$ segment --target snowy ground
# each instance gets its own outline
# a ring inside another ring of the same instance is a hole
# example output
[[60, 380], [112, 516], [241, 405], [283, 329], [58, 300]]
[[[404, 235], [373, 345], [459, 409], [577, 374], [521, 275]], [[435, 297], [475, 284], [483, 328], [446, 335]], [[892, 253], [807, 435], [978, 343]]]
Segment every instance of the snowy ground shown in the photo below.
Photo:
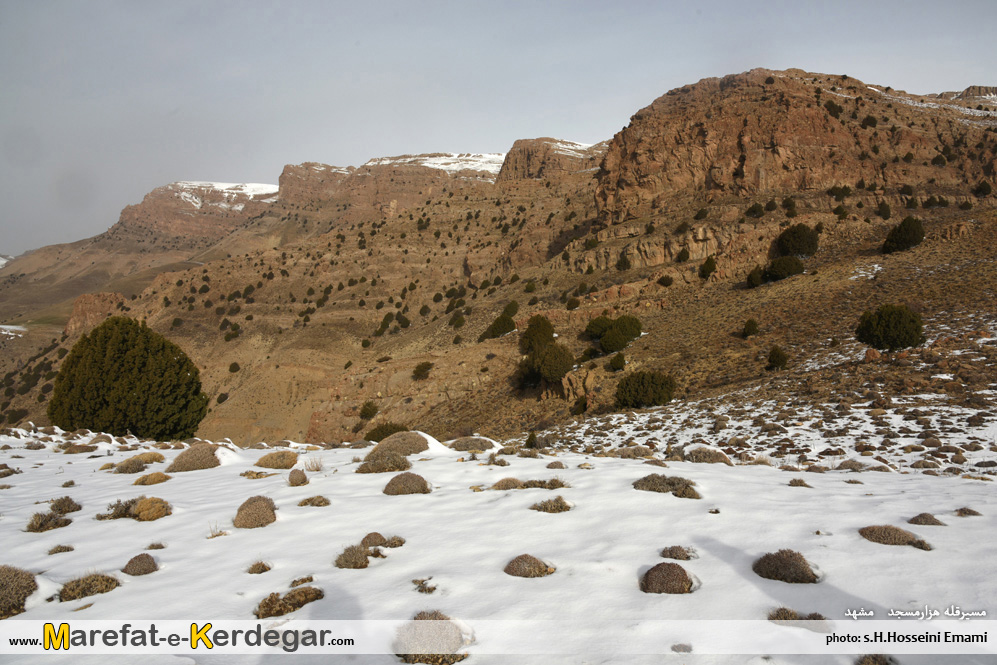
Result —
[[[0, 480], [2, 563], [35, 572], [40, 589], [28, 599], [26, 612], [8, 621], [211, 617], [217, 619], [251, 619], [259, 602], [272, 592], [287, 592], [292, 581], [309, 575], [326, 596], [281, 619], [302, 620], [409, 619], [418, 611], [436, 609], [464, 622], [475, 634], [466, 663], [854, 663], [853, 655], [711, 655], [711, 639], [689, 632], [692, 654], [672, 653], [676, 638], [661, 639], [651, 655], [626, 654], [628, 643], [653, 638], [659, 621], [752, 620], [768, 631], [767, 613], [781, 606], [846, 622], [846, 611], [863, 608], [883, 620], [890, 612], [959, 606], [965, 611], [997, 612], [997, 506], [991, 466], [974, 466], [997, 458], [995, 419], [944, 431], [946, 422], [964, 421], [965, 412], [939, 402], [922, 421], [904, 419], [902, 403], [877, 416], [862, 404], [836, 422], [817, 423], [817, 413], [760, 403], [710, 413], [696, 405], [603, 417], [563, 429], [538, 458], [498, 455], [508, 466], [487, 465], [488, 452], [472, 457], [429, 438], [429, 450], [409, 456], [413, 469], [431, 484], [431, 494], [388, 496], [381, 491], [395, 473], [357, 474], [358, 459], [370, 450], [297, 446], [297, 468], [307, 468], [308, 485], [290, 487], [288, 473], [253, 466], [267, 450], [219, 448], [217, 468], [171, 474], [167, 483], [134, 487], [136, 476], [100, 469], [146, 450], [157, 450], [167, 458], [142, 472], [163, 471], [180, 451], [132, 439], [100, 440], [92, 453], [65, 454], [68, 439], [85, 444], [97, 435], [15, 430], [0, 438], [0, 461], [21, 471]], [[696, 558], [679, 562], [695, 581], [692, 594], [643, 594], [638, 581], [647, 568], [665, 561], [659, 550], [674, 544], [693, 549]], [[821, 577], [817, 584], [792, 584], [758, 577], [751, 566], [761, 555], [786, 548], [802, 553]], [[927, 451], [902, 452], [925, 429], [964, 454], [963, 474], [909, 467]], [[494, 620], [520, 621], [523, 628], [540, 624], [551, 656], [493, 653], [504, 637], [489, 628]], [[335, 568], [336, 555], [374, 530], [407, 541], [361, 570]], [[113, 501], [144, 495], [166, 499], [173, 513], [153, 522], [95, 520]], [[700, 442], [724, 444], [733, 436], [745, 439], [733, 466], [669, 460], [666, 468], [650, 464]], [[67, 581], [94, 571], [115, 575], [122, 585], [107, 593], [67, 602], [49, 601]], [[47, 511], [47, 501], [68, 495], [82, 505], [69, 526], [35, 534], [24, 530], [33, 513]], [[253, 495], [267, 495], [277, 504], [277, 521], [261, 529], [237, 529], [231, 523], [241, 502]], [[858, 535], [861, 527], [888, 524], [909, 530], [932, 545], [931, 551], [872, 543]], [[632, 482], [653, 472], [694, 480], [699, 500], [633, 489]], [[917, 424], [880, 454], [885, 463], [855, 451], [855, 443], [881, 427], [898, 429]], [[557, 570], [547, 577], [527, 579], [504, 574], [508, 561], [526, 552]], [[900, 664], [995, 662], [993, 641], [986, 655], [898, 655]], [[149, 551], [160, 570], [137, 578], [119, 572], [126, 562], [155, 542], [166, 547]], [[493, 490], [491, 484], [508, 476], [523, 480], [561, 478], [569, 488]], [[571, 511], [551, 514], [529, 509], [533, 503], [558, 496], [571, 503]], [[271, 662], [275, 656], [197, 656], [196, 663]], [[334, 656], [333, 662], [394, 663], [393, 655]], [[132, 662], [138, 656], [72, 656], [74, 663]], [[645, 457], [620, 458], [618, 449], [635, 443], [655, 446]], [[833, 470], [848, 458], [885, 469], [881, 472]], [[914, 526], [906, 520], [927, 511], [947, 526]], [[765, 465], [736, 462], [786, 452], [788, 439], [794, 452]], [[849, 434], [829, 441], [818, 431], [850, 425]], [[824, 466], [826, 472], [786, 471], [780, 464]], [[153, 663], [195, 663], [189, 656], [156, 656]], [[253, 576], [245, 571], [257, 560], [271, 564], [271, 571]], [[298, 506], [313, 495], [329, 498], [329, 507]], [[431, 578], [432, 594], [419, 593], [413, 580]], [[3, 663], [36, 662], [40, 657], [5, 655]], [[298, 655], [295, 662], [329, 662], [331, 657]], [[275, 473], [255, 480], [239, 475], [247, 470]], [[957, 517], [962, 507], [974, 508], [981, 516]], [[71, 545], [74, 551], [46, 554], [56, 545]], [[890, 651], [857, 647], [856, 654]], [[807, 633], [799, 628], [778, 628], [796, 635]], [[796, 477], [811, 487], [788, 485]]]

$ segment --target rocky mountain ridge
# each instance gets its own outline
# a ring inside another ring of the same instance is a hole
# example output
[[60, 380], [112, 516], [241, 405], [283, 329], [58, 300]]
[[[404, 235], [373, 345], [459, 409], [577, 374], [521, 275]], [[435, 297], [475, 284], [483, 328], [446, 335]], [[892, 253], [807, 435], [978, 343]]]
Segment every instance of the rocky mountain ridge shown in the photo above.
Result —
[[[613, 140], [590, 146], [549, 138], [517, 141], [503, 159], [442, 154], [377, 159], [355, 168], [312, 163], [285, 166], [275, 196], [269, 191], [237, 200], [227, 192], [168, 187], [123, 217], [114, 235], [19, 258], [20, 268], [0, 270], [0, 313], [30, 311], [27, 294], [72, 300], [85, 290], [102, 291], [63, 305], [64, 336], [7, 358], [3, 410], [11, 424], [27, 417], [43, 423], [46, 392], [62, 352], [81, 334], [111, 313], [139, 317], [181, 345], [199, 366], [212, 407], [200, 434], [246, 442], [285, 438], [314, 441], [349, 440], [383, 419], [447, 431], [470, 428], [503, 434], [569, 418], [572, 410], [610, 408], [618, 373], [585, 351], [592, 345], [581, 333], [591, 317], [635, 313], [649, 333], [626, 349], [627, 372], [644, 367], [671, 372], [687, 395], [763, 381], [762, 344], [782, 344], [802, 360], [833, 336], [848, 339], [860, 310], [888, 297], [916, 301], [926, 315], [952, 308], [977, 308], [990, 287], [994, 198], [979, 186], [994, 182], [997, 118], [973, 104], [911, 96], [842, 76], [755, 70], [676, 89], [639, 111]], [[520, 357], [515, 334], [478, 341], [485, 329], [514, 300], [519, 330], [533, 314], [544, 314], [579, 360], [562, 384], [523, 394], [511, 385]], [[744, 276], [773, 257], [773, 241], [786, 226], [797, 222], [822, 230], [819, 253], [805, 262], [807, 274], [746, 293]], [[879, 260], [877, 251], [887, 231], [906, 213], [924, 218], [929, 240], [912, 254]], [[751, 316], [765, 323], [763, 341], [748, 341], [732, 334]], [[377, 402], [381, 414], [371, 423], [358, 416], [366, 400]], [[873, 258], [882, 262], [875, 281], [855, 277]], [[433, 363], [428, 380], [413, 379], [416, 365]], [[65, 279], [40, 267], [46, 259], [63, 266]], [[139, 243], [142, 228], [148, 242], [153, 228], [170, 229], [154, 242]], [[701, 277], [700, 265], [712, 257], [717, 271]], [[928, 271], [933, 280], [920, 284], [914, 277]], [[65, 270], [84, 262], [77, 275]]]

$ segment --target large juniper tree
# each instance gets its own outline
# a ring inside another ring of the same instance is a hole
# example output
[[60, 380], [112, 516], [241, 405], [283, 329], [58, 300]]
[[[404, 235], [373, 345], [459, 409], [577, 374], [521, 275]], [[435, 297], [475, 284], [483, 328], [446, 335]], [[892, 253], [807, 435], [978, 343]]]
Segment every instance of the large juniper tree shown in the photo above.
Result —
[[81, 338], [67, 356], [56, 379], [53, 394], [48, 407], [48, 414], [53, 424], [67, 430], [83, 428], [119, 435], [130, 433], [143, 438], [162, 440], [192, 437], [206, 413], [207, 397], [202, 393], [198, 369], [181, 348], [137, 321], [124, 317], [112, 317]]

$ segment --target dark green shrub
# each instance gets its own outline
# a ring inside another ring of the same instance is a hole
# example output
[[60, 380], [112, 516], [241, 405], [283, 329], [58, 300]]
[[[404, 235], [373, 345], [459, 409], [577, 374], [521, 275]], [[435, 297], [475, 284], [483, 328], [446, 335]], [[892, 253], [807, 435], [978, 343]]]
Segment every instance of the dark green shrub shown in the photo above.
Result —
[[802, 262], [794, 256], [784, 256], [774, 259], [766, 269], [764, 277], [768, 281], [777, 281], [795, 275], [803, 273], [804, 269]]
[[819, 238], [816, 231], [801, 223], [789, 227], [778, 236], [776, 243], [779, 254], [783, 256], [811, 256], [817, 251]]
[[529, 320], [527, 327], [520, 337], [519, 344], [520, 352], [526, 356], [541, 348], [554, 342], [554, 330], [552, 325], [548, 319], [542, 315], [533, 315]]
[[924, 237], [924, 230], [921, 220], [912, 216], [908, 216], [899, 224], [890, 231], [882, 247], [882, 253], [887, 254], [909, 249], [921, 243]]
[[371, 400], [367, 400], [362, 405], [359, 411], [359, 417], [363, 420], [370, 420], [377, 414], [379, 409], [376, 403]]
[[413, 371], [412, 376], [413, 379], [419, 381], [428, 379], [430, 372], [434, 365], [434, 363], [428, 361], [424, 361], [416, 365]]
[[765, 210], [763, 206], [755, 201], [745, 212], [745, 215], [749, 217], [756, 218], [760, 218], [765, 215]]
[[847, 186], [834, 186], [829, 189], [827, 193], [835, 198], [835, 201], [842, 202], [853, 193], [850, 187], [846, 185]]
[[700, 266], [698, 272], [700, 278], [706, 279], [716, 271], [717, 267], [714, 257], [711, 254]]
[[829, 100], [825, 102], [824, 107], [827, 111], [833, 118], [838, 119], [841, 113], [844, 109], [840, 105], [836, 104], [833, 100]]
[[764, 282], [764, 270], [759, 266], [755, 266], [749, 273], [747, 277], [746, 282], [748, 288], [756, 288]]
[[207, 396], [202, 393], [198, 368], [179, 347], [141, 323], [124, 317], [111, 317], [79, 340], [67, 356], [55, 381], [55, 388], [48, 406], [48, 415], [52, 423], [66, 430], [85, 428], [117, 435], [133, 434], [148, 439], [166, 440], [192, 437], [207, 411]]
[[609, 363], [609, 368], [615, 371], [620, 371], [624, 369], [626, 363], [624, 354], [621, 352], [613, 356]]
[[675, 230], [675, 234], [683, 234], [689, 231], [691, 227], [687, 221], [683, 221], [677, 226]]
[[526, 359], [521, 361], [518, 373], [519, 384], [523, 387], [535, 386], [540, 384], [541, 380], [550, 383], [558, 382], [574, 367], [574, 356], [565, 345], [551, 343], [528, 355]]
[[937, 155], [931, 160], [931, 164], [937, 166], [946, 166], [947, 162], [946, 158], [942, 155]]
[[843, 220], [847, 218], [848, 214], [848, 210], [843, 205], [839, 204], [832, 212], [837, 216], [839, 220]]
[[498, 338], [516, 329], [514, 320], [510, 316], [503, 313], [492, 322], [487, 329], [483, 332], [479, 338], [479, 342], [489, 339]]
[[518, 313], [519, 309], [519, 305], [517, 301], [513, 300], [508, 303], [504, 308], [502, 314], [509, 317], [514, 317]]
[[240, 371], [241, 367], [240, 366], [237, 362], [232, 362], [229, 366], [229, 372], [231, 373], [235, 373], [239, 371]]
[[[706, 218], [708, 213], [706, 208], [702, 208], [697, 211], [694, 217], [695, 220], [702, 220]], [[687, 228], [684, 230], [688, 230], [688, 226]]]
[[877, 119], [873, 115], [868, 115], [864, 117], [861, 123], [861, 128], [875, 128], [878, 123]]
[[567, 300], [566, 309], [570, 311], [576, 309], [580, 306], [580, 301], [577, 297], [573, 297]]
[[775, 211], [778, 207], [778, 205], [774, 199], [770, 199], [765, 205], [765, 210], [768, 212]]
[[409, 431], [409, 428], [399, 424], [391, 422], [385, 422], [374, 427], [365, 434], [364, 438], [369, 441], [378, 442], [389, 436], [398, 432], [404, 432]]
[[775, 345], [771, 347], [766, 368], [768, 371], [785, 369], [788, 361], [788, 356], [779, 346]]
[[609, 329], [613, 323], [613, 319], [601, 315], [589, 321], [584, 332], [586, 336], [593, 340], [599, 340]]
[[921, 316], [904, 305], [883, 304], [874, 313], [868, 310], [862, 314], [859, 324], [855, 331], [856, 339], [877, 349], [891, 351], [919, 345], [925, 341]]
[[746, 339], [751, 336], [758, 334], [759, 330], [758, 324], [755, 319], [751, 318], [746, 321], [742, 330], [742, 337]]
[[978, 184], [972, 191], [972, 192], [976, 197], [981, 198], [988, 196], [992, 193], [993, 189], [989, 182], [982, 180]]
[[676, 387], [675, 382], [671, 377], [660, 372], [652, 371], [638, 371], [627, 375], [621, 379], [617, 387], [616, 396], [616, 406], [623, 408], [641, 408], [665, 404], [671, 400]]
[[910, 184], [905, 184], [899, 189], [899, 193], [905, 196], [913, 196], [914, 192], [913, 188]]
[[656, 281], [660, 286], [667, 287], [671, 286], [673, 283], [673, 278], [669, 275], [663, 275]]
[[631, 261], [625, 255], [621, 255], [618, 260], [616, 264], [616, 269], [620, 271], [624, 271], [629, 270], [632, 266]]
[[687, 261], [690, 256], [689, 250], [687, 248], [683, 248], [677, 255], [675, 259], [677, 263], [681, 263]]
[[640, 336], [642, 332], [642, 323], [639, 318], [632, 315], [623, 314], [616, 319], [611, 327], [618, 329], [627, 337], [628, 341], [632, 341]]
[[622, 331], [615, 327], [611, 327], [600, 339], [600, 348], [607, 353], [614, 353], [625, 348], [629, 341]]

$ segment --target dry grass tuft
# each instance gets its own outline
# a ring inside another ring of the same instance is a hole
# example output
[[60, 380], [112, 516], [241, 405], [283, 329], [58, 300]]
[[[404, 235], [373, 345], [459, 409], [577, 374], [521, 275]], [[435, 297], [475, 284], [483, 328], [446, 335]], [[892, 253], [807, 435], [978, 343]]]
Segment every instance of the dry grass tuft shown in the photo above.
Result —
[[83, 507], [67, 495], [50, 501], [50, 511], [60, 514], [65, 514], [78, 511]]
[[66, 447], [63, 451], [66, 454], [80, 454], [93, 452], [97, 450], [97, 445], [73, 444]]
[[[432, 651], [437, 653], [395, 653], [405, 663], [424, 663], [432, 665], [452, 665], [467, 658], [469, 654], [456, 652], [464, 646], [464, 639], [460, 629], [448, 616], [437, 610], [420, 612], [416, 614], [413, 621], [399, 629], [393, 648], [398, 652], [410, 650], [424, 652]], [[428, 621], [433, 623], [422, 625], [416, 622]]]
[[754, 562], [752, 568], [756, 574], [763, 578], [792, 583], [818, 583], [818, 578], [805, 558], [798, 552], [786, 548], [773, 553], [767, 553]]
[[26, 527], [26, 531], [31, 532], [38, 533], [67, 526], [72, 523], [72, 520], [54, 512], [47, 513], [35, 513], [30, 520]]
[[260, 471], [247, 470], [239, 474], [241, 477], [245, 477], [251, 479], [261, 479], [277, 475], [276, 473], [268, 473]]
[[845, 460], [838, 465], [834, 470], [859, 472], [866, 469], [867, 465], [856, 460]]
[[792, 478], [788, 484], [792, 487], [801, 487], [812, 488], [804, 479], [800, 478]]
[[515, 478], [508, 477], [500, 480], [493, 484], [490, 489], [504, 491], [508, 490], [521, 489], [523, 486], [523, 482]]
[[136, 480], [133, 484], [142, 486], [158, 484], [171, 479], [171, 476], [161, 472], [154, 472], [143, 476], [142, 476]]
[[115, 577], [98, 573], [93, 573], [66, 583], [60, 591], [59, 596], [60, 601], [65, 602], [99, 594], [106, 593], [121, 585]]
[[263, 468], [287, 470], [293, 468], [297, 462], [298, 454], [293, 451], [284, 450], [280, 451], [275, 451], [262, 456], [254, 465]]
[[649, 447], [641, 445], [637, 445], [633, 446], [628, 446], [620, 448], [615, 451], [616, 456], [623, 459], [633, 459], [642, 458], [650, 455], [652, 451]]
[[321, 458], [317, 457], [309, 457], [306, 461], [304, 465], [304, 470], [310, 472], [320, 472], [324, 469], [324, 465]]
[[151, 544], [145, 549], [150, 550], [158, 550], [165, 549], [166, 545], [161, 542], [156, 542]]
[[548, 513], [558, 513], [570, 511], [572, 506], [561, 496], [558, 496], [553, 499], [546, 500], [536, 503], [531, 506], [532, 510]]
[[219, 447], [213, 444], [203, 443], [197, 443], [180, 453], [166, 469], [166, 473], [184, 472], [212, 468], [219, 466], [220, 462], [215, 454], [215, 450]]
[[365, 460], [373, 460], [387, 454], [396, 454], [404, 457], [428, 450], [428, 443], [422, 435], [409, 431], [404, 432], [397, 432], [383, 439], [366, 456]]
[[908, 524], [921, 525], [927, 525], [946, 526], [945, 524], [929, 513], [921, 513], [908, 520]]
[[417, 474], [409, 472], [405, 472], [396, 476], [389, 481], [383, 489], [383, 493], [387, 495], [396, 495], [427, 494], [431, 492], [428, 482], [421, 476]]
[[570, 485], [560, 478], [558, 477], [546, 480], [533, 480], [525, 481], [522, 485], [522, 489], [528, 489], [535, 488], [553, 490], [564, 488], [570, 488]]
[[659, 563], [648, 570], [642, 577], [640, 581], [640, 590], [646, 593], [655, 593], [680, 594], [691, 593], [693, 584], [691, 579], [683, 567], [674, 563]]
[[356, 469], [356, 473], [377, 473], [405, 471], [411, 467], [411, 463], [403, 456], [399, 454], [388, 452], [372, 458], [372, 453], [368, 455], [360, 466]]
[[385, 544], [386, 547], [391, 548], [395, 548], [403, 546], [406, 542], [405, 539], [399, 536], [391, 536]]
[[153, 463], [157, 463], [165, 461], [164, 457], [160, 452], [150, 451], [126, 459], [115, 465], [115, 473], [128, 474], [138, 473], [144, 471], [147, 465]]
[[146, 553], [140, 553], [129, 560], [121, 572], [133, 576], [139, 576], [149, 574], [158, 571], [158, 565], [152, 556]]
[[388, 541], [383, 535], [377, 532], [370, 532], [361, 541], [361, 546], [368, 548], [385, 546]]
[[170, 504], [161, 498], [153, 497], [140, 497], [139, 499], [131, 509], [132, 516], [139, 521], [153, 521], [171, 514], [172, 510]]
[[961, 507], [954, 512], [958, 517], [981, 516], [981, 513], [975, 510], [968, 507]]
[[257, 495], [249, 498], [241, 504], [233, 521], [233, 525], [237, 528], [261, 528], [276, 521], [276, 506], [271, 498]]
[[521, 554], [510, 561], [503, 570], [507, 575], [528, 578], [544, 577], [555, 572], [555, 568], [547, 565], [539, 559], [529, 554]]
[[293, 469], [290, 473], [288, 479], [289, 486], [302, 486], [308, 484], [309, 481], [304, 471], [300, 469]]
[[888, 545], [903, 546], [907, 545], [929, 552], [932, 548], [928, 543], [918, 538], [912, 533], [894, 526], [888, 525], [878, 525], [859, 528], [859, 534], [864, 538], [872, 542]]
[[304, 577], [293, 580], [290, 584], [290, 588], [294, 588], [313, 582], [314, 580], [313, 576], [309, 575], [309, 576]]
[[660, 553], [660, 557], [665, 558], [679, 560], [690, 560], [694, 558], [694, 553], [693, 551], [681, 546], [672, 546], [664, 548]]
[[684, 453], [685, 461], [696, 463], [721, 463], [729, 466], [733, 466], [732, 462], [726, 454], [719, 450], [706, 447], [699, 447]]
[[345, 548], [343, 552], [336, 558], [335, 565], [337, 568], [350, 569], [360, 569], [367, 568], [369, 564], [369, 554], [367, 548], [360, 545], [352, 545]]
[[272, 593], [260, 603], [254, 613], [258, 619], [285, 615], [324, 597], [324, 592], [316, 587], [302, 586], [293, 589], [281, 597], [279, 593]]
[[566, 465], [560, 461], [553, 461], [548, 464], [545, 468], [552, 469], [566, 469]]
[[298, 506], [302, 506], [323, 507], [330, 505], [330, 501], [326, 497], [322, 496], [314, 496], [305, 499], [299, 502]]
[[26, 599], [38, 589], [34, 576], [30, 571], [7, 565], [0, 565], [0, 621], [24, 612]]
[[451, 442], [448, 446], [454, 450], [465, 452], [472, 451], [483, 452], [494, 447], [493, 443], [486, 439], [479, 437], [468, 436], [458, 438]]
[[697, 491], [693, 488], [695, 483], [687, 479], [675, 476], [669, 477], [663, 474], [651, 474], [633, 482], [633, 487], [638, 490], [665, 493], [670, 493], [674, 496], [681, 498], [700, 499], [701, 497]]
[[66, 488], [72, 487], [76, 485], [74, 480], [69, 480], [65, 482], [64, 482], [61, 487]]
[[768, 620], [775, 622], [806, 621], [827, 621], [826, 617], [818, 613], [814, 612], [804, 615], [802, 615], [794, 610], [785, 607], [781, 607], [771, 611], [768, 615]]
[[250, 566], [247, 570], [247, 573], [252, 574], [260, 574], [270, 571], [271, 567], [269, 563], [262, 561], [257, 561]]
[[48, 551], [48, 555], [52, 555], [60, 553], [69, 552], [74, 551], [75, 547], [68, 545], [58, 545], [53, 547]]

